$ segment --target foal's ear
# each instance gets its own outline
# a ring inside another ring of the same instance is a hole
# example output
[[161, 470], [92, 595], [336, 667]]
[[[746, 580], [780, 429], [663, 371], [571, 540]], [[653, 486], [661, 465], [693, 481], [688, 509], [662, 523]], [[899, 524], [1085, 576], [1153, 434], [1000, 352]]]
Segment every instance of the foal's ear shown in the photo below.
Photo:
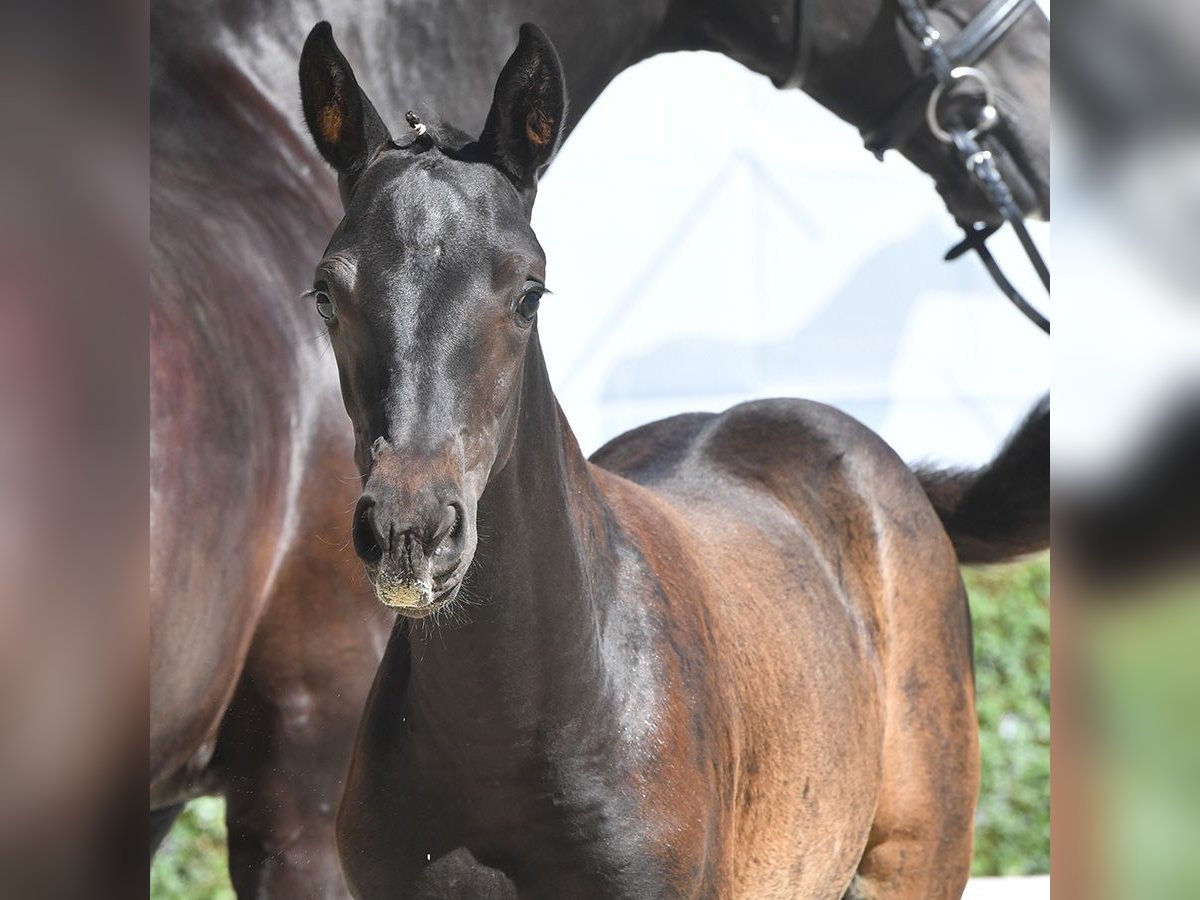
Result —
[[551, 161], [560, 141], [566, 113], [566, 89], [560, 61], [556, 51], [546, 35], [536, 26], [527, 23], [521, 26], [518, 45], [499, 75], [492, 105], [479, 141], [494, 163], [520, 188], [534, 188], [540, 170]]
[[359, 87], [351, 68], [334, 40], [330, 23], [323, 21], [313, 27], [306, 41], [300, 59], [299, 75], [304, 116], [316, 146], [323, 158], [342, 176], [354, 174], [362, 168], [374, 150], [391, 139], [388, 130], [369, 100]]

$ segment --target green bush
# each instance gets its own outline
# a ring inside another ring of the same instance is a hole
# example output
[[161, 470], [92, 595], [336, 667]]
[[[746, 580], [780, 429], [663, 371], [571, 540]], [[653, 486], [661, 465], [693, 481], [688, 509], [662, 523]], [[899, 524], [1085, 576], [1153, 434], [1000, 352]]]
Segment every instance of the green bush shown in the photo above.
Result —
[[1049, 562], [1045, 558], [1031, 563], [964, 572], [973, 616], [978, 717], [980, 725], [982, 780], [976, 823], [974, 875], [1013, 875], [1049, 872], [1050, 723]]
[[159, 849], [152, 866], [150, 877], [150, 895], [153, 900], [235, 900], [228, 878], [226, 849], [225, 808], [224, 801], [217, 798], [202, 798], [191, 802], [181, 815]]
[[[975, 875], [1010, 875], [1049, 872], [1049, 562], [1043, 559], [1031, 563], [965, 572], [974, 622], [976, 673], [982, 761], [982, 785], [976, 824]], [[233, 900], [226, 869], [224, 801], [207, 797], [189, 805], [160, 849], [151, 871], [152, 900]]]

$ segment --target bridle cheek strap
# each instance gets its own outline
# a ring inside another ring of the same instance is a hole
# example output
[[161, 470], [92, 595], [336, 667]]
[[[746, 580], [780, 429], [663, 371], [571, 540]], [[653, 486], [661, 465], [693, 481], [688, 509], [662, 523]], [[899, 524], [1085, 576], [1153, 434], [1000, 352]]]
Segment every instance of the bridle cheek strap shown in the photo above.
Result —
[[976, 64], [1001, 40], [1018, 19], [1034, 5], [1035, 0], [992, 0], [953, 38], [947, 39], [935, 28], [921, 0], [896, 0], [900, 7], [900, 16], [908, 30], [919, 43], [926, 62], [925, 68], [894, 110], [880, 123], [864, 131], [864, 145], [880, 160], [886, 150], [903, 146], [921, 128], [928, 99], [939, 84], [949, 86], [953, 69]]
[[[1050, 290], [1050, 272], [1026, 227], [1023, 214], [990, 151], [980, 146], [979, 137], [998, 123], [999, 117], [987, 75], [971, 65], [984, 57], [1032, 5], [1035, 0], [991, 0], [953, 39], [946, 40], [934, 26], [922, 0], [897, 0], [905, 26], [919, 43], [927, 65], [915, 84], [906, 94], [899, 107], [883, 123], [865, 134], [865, 144], [880, 160], [887, 149], [905, 144], [924, 124], [937, 140], [954, 146], [961, 161], [990, 204], [1013, 229], [1046, 290]], [[1006, 277], [985, 243], [997, 229], [978, 223], [961, 223], [966, 237], [945, 255], [950, 261], [973, 249], [1000, 290], [1020, 311], [1045, 333], [1050, 334], [1050, 320], [1035, 308]], [[939, 119], [939, 104], [942, 96], [964, 81], [976, 81], [983, 88], [985, 100], [973, 127], [943, 126]]]

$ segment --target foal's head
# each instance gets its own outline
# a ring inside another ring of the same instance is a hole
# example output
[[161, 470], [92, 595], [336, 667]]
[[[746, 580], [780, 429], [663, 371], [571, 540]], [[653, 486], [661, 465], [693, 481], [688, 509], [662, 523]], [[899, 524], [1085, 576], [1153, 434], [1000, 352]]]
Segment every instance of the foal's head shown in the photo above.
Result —
[[353, 518], [353, 541], [382, 602], [411, 617], [425, 616], [453, 600], [476, 550], [476, 505], [491, 474], [504, 465], [513, 443], [523, 362], [544, 287], [545, 259], [529, 221], [538, 175], [555, 153], [564, 119], [565, 91], [559, 58], [543, 32], [528, 24], [522, 28], [517, 48], [499, 76], [489, 117], [477, 140], [448, 127], [427, 128], [420, 122], [395, 141], [357, 82], [325, 22], [310, 33], [300, 62], [303, 110], [318, 151], [338, 173], [345, 214], [316, 269], [313, 292], [317, 312], [326, 320], [340, 373], [344, 403], [356, 430], [356, 460], [365, 486]]

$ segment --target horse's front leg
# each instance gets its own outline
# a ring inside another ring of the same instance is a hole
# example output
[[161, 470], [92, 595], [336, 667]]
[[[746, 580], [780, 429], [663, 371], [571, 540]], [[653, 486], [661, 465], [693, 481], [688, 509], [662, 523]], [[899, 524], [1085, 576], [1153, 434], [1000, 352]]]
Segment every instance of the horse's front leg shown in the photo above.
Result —
[[259, 626], [236, 695], [222, 725], [216, 758], [226, 793], [231, 880], [239, 897], [326, 898], [349, 896], [336, 853], [334, 823], [358, 720], [392, 622], [361, 589], [361, 575], [354, 557], [338, 559], [341, 551], [318, 543], [295, 552]]

